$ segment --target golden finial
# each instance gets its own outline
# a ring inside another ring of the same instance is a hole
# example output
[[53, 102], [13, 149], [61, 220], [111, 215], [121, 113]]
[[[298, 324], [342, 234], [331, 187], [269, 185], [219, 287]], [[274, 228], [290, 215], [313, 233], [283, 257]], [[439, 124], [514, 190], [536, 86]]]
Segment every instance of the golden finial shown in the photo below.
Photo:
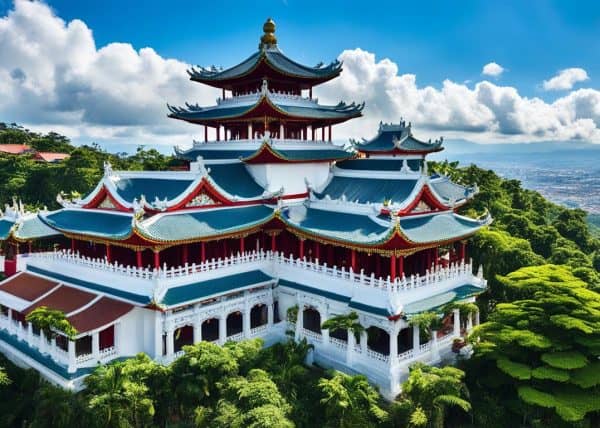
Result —
[[277, 45], [277, 40], [274, 34], [276, 26], [274, 21], [269, 17], [264, 24], [263, 27], [264, 34], [261, 38], [260, 48], [264, 47], [268, 47], [270, 45]]

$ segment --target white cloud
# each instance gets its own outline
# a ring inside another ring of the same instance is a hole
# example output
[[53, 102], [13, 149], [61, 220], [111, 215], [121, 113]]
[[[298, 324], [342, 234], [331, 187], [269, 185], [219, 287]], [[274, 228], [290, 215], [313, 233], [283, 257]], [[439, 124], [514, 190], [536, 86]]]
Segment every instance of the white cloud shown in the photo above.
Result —
[[188, 65], [177, 60], [161, 58], [151, 47], [136, 51], [130, 44], [112, 43], [97, 49], [91, 30], [78, 19], [67, 23], [55, 15], [49, 7], [43, 3], [18, 0], [8, 15], [0, 20], [0, 120], [17, 122], [33, 126], [46, 125], [48, 129], [60, 126], [63, 130], [70, 129], [69, 135], [76, 138], [107, 139], [128, 135], [131, 143], [181, 142], [190, 143], [193, 136], [202, 133], [200, 128], [167, 118], [166, 102], [177, 104], [192, 100], [207, 104], [213, 103], [219, 91], [190, 82], [186, 70]]
[[573, 88], [574, 84], [584, 81], [588, 80], [589, 76], [585, 70], [581, 68], [570, 68], [559, 71], [559, 73], [550, 79], [543, 82], [543, 88], [546, 90], [569, 90]]
[[[80, 19], [65, 23], [44, 3], [17, 0], [9, 15], [0, 19], [0, 121], [15, 121], [37, 130], [57, 130], [79, 141], [97, 141], [136, 144], [188, 145], [203, 133], [202, 128], [167, 118], [166, 102], [179, 106], [186, 101], [203, 105], [213, 105], [219, 91], [189, 81], [186, 71], [188, 65], [180, 61], [161, 57], [151, 47], [136, 51], [130, 44], [114, 43], [97, 48], [90, 29]], [[600, 142], [600, 91], [580, 88], [550, 103], [537, 98], [523, 97], [515, 87], [497, 85], [487, 81], [466, 84], [445, 80], [440, 87], [419, 86], [415, 74], [399, 74], [398, 66], [388, 59], [377, 60], [373, 53], [357, 49], [344, 51], [339, 58], [345, 62], [342, 76], [314, 90], [323, 103], [336, 103], [340, 100], [366, 102], [364, 117], [335, 127], [334, 138], [339, 139], [368, 137], [376, 133], [378, 121], [397, 121], [402, 117], [413, 122], [419, 136], [432, 137], [442, 135], [481, 141], [555, 140], [584, 139]]]
[[600, 90], [582, 89], [570, 93], [550, 103], [538, 98], [523, 97], [515, 87], [497, 85], [488, 81], [481, 81], [471, 85], [445, 80], [440, 88], [418, 85], [415, 74], [399, 74], [397, 65], [388, 59], [376, 60], [375, 54], [359, 49], [344, 51], [339, 57], [344, 63], [344, 70], [339, 78], [325, 84], [320, 90], [321, 101], [337, 102], [339, 98], [366, 102], [364, 117], [338, 126], [334, 136], [340, 137], [369, 137], [375, 133], [378, 121], [398, 121], [401, 116], [413, 122], [420, 135], [432, 137], [442, 133], [447, 137], [457, 137], [480, 141], [520, 141], [584, 139], [600, 143]]
[[487, 64], [482, 68], [482, 74], [485, 75], [496, 77], [500, 76], [505, 70], [505, 68], [495, 62], [491, 62]]

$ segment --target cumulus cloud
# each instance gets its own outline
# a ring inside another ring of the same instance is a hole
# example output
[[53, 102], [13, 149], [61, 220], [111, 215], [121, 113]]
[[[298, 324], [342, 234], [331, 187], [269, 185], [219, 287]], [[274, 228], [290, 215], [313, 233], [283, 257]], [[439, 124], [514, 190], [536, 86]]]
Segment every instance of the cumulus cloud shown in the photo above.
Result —
[[[0, 20], [0, 121], [15, 121], [37, 130], [56, 130], [80, 141], [96, 141], [137, 144], [188, 145], [203, 132], [200, 127], [166, 118], [166, 102], [179, 105], [187, 101], [204, 105], [213, 105], [219, 91], [189, 81], [186, 72], [188, 65], [178, 60], [163, 58], [150, 48], [135, 50], [130, 44], [113, 43], [97, 48], [91, 30], [80, 20], [64, 22], [44, 3], [17, 0], [8, 15]], [[402, 117], [413, 122], [419, 136], [436, 137], [440, 135], [481, 141], [498, 140], [516, 141], [585, 139], [600, 142], [600, 91], [589, 89], [573, 91], [551, 102], [522, 96], [516, 88], [483, 81], [468, 84], [445, 80], [438, 86], [419, 86], [416, 75], [400, 72], [396, 64], [388, 59], [376, 59], [375, 54], [359, 49], [344, 51], [338, 58], [344, 62], [344, 70], [339, 78], [316, 88], [315, 93], [322, 103], [336, 104], [339, 100], [366, 102], [364, 117], [336, 127], [333, 134], [336, 139], [368, 137], [376, 133], [378, 121], [397, 121]]]
[[213, 104], [218, 91], [190, 82], [186, 73], [187, 64], [173, 59], [164, 59], [149, 47], [136, 51], [130, 44], [112, 43], [97, 49], [91, 29], [78, 19], [68, 23], [57, 17], [47, 5], [39, 2], [17, 0], [13, 9], [0, 22], [0, 120], [8, 120], [31, 125], [47, 124], [49, 128], [60, 127], [73, 137], [100, 139], [120, 138], [126, 134], [133, 143], [160, 142], [159, 136], [172, 136], [172, 142], [190, 142], [194, 133], [200, 133], [199, 128], [166, 118], [166, 102], [177, 104], [189, 100]]
[[501, 86], [485, 80], [471, 85], [445, 80], [439, 88], [431, 86], [419, 86], [415, 74], [400, 74], [397, 65], [388, 59], [377, 60], [374, 54], [360, 49], [345, 50], [339, 57], [344, 63], [344, 70], [339, 78], [324, 84], [320, 92], [322, 101], [336, 102], [340, 96], [349, 100], [366, 101], [364, 117], [339, 126], [337, 132], [343, 136], [372, 136], [375, 132], [379, 121], [398, 121], [401, 116], [412, 122], [421, 134], [430, 137], [442, 134], [448, 137], [458, 137], [481, 141], [520, 141], [584, 139], [600, 143], [600, 91], [592, 89], [580, 89], [549, 103], [537, 97], [523, 97], [515, 87]]
[[500, 76], [505, 70], [505, 68], [495, 62], [491, 62], [487, 64], [482, 68], [482, 74], [485, 75], [496, 77]]
[[543, 86], [545, 90], [568, 90], [572, 89], [575, 84], [579, 82], [585, 81], [589, 79], [587, 72], [581, 68], [570, 68], [559, 71], [559, 73], [550, 79], [543, 82]]

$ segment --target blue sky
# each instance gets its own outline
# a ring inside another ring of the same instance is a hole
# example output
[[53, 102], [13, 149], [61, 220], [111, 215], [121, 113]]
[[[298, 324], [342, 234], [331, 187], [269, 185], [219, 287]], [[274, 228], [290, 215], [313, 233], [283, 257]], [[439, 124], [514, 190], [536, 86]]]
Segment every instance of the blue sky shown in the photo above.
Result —
[[255, 50], [262, 22], [269, 15], [278, 23], [277, 32], [282, 48], [293, 57], [311, 64], [336, 58], [343, 50], [359, 47], [383, 57], [388, 57], [398, 64], [402, 72], [416, 73], [421, 84], [434, 86], [446, 78], [459, 81], [479, 79], [482, 65], [494, 61], [509, 69], [502, 79], [505, 84], [517, 85], [524, 95], [547, 96], [539, 87], [539, 82], [563, 68], [583, 67], [592, 78], [600, 72], [600, 1], [423, 1], [415, 2], [381, 1], [212, 1], [203, 2], [147, 0], [143, 2], [101, 1], [48, 1], [63, 20], [82, 19], [93, 31], [98, 47], [113, 42], [129, 42], [137, 49], [151, 45], [162, 57], [174, 57], [190, 63], [232, 65]]
[[[119, 118], [110, 119], [105, 111], [95, 111], [83, 101], [91, 93], [96, 106], [110, 98], [113, 103], [120, 99], [107, 81], [99, 91], [95, 73], [77, 77], [62, 94], [53, 89], [36, 87], [33, 59], [17, 49], [15, 41], [24, 37], [34, 45], [48, 43], [53, 55], [41, 66], [69, 79], [74, 75], [63, 70], [81, 61], [70, 57], [80, 55], [99, 72], [98, 59], [106, 49], [113, 61], [134, 61], [144, 47], [150, 47], [162, 61], [174, 59], [183, 64], [232, 66], [255, 51], [266, 16], [275, 19], [280, 47], [293, 58], [309, 65], [343, 56], [346, 79], [323, 89], [321, 98], [334, 103], [336, 95], [348, 100], [367, 101], [370, 124], [402, 115], [419, 123], [426, 135], [441, 134], [480, 141], [600, 139], [600, 11], [600, 1], [441, 1], [427, 2], [277, 1], [245, 2], [223, 1], [195, 2], [149, 0], [142, 2], [114, 1], [49, 1], [45, 3], [0, 0], [0, 16], [4, 18], [4, 34], [0, 17], [0, 66], [21, 86], [6, 92], [27, 99], [43, 90], [58, 98], [35, 118], [33, 112], [18, 114], [0, 103], [0, 117], [44, 128], [54, 125], [77, 138], [112, 139], [145, 138], [162, 143], [160, 135], [169, 135], [181, 143], [200, 130], [159, 128], [133, 129], [145, 125], [132, 110], [123, 110]], [[178, 81], [168, 91], [161, 80], [145, 89], [145, 93], [156, 90], [156, 101], [139, 96], [140, 103], [160, 104], [183, 101], [183, 94], [194, 98], [187, 101], [214, 102], [213, 94]], [[82, 48], [81, 54], [58, 42], [67, 34], [91, 41], [97, 52]], [[123, 76], [113, 65], [105, 69], [113, 73], [116, 88], [131, 85], [132, 75]], [[349, 83], [368, 68], [372, 89], [352, 87]], [[492, 62], [501, 65], [497, 73], [483, 74], [482, 67]], [[69, 28], [74, 20], [81, 21], [90, 36]], [[413, 91], [420, 100], [403, 110], [406, 99]], [[117, 52], [114, 43], [130, 44], [133, 52]], [[563, 70], [570, 70], [563, 80], [544, 85]], [[47, 27], [43, 40], [34, 28]], [[79, 125], [72, 123], [77, 111], [81, 113]], [[344, 137], [361, 126], [340, 132]], [[124, 104], [137, 99], [130, 92]], [[471, 100], [458, 106], [457, 98]], [[443, 111], [435, 111], [435, 103], [442, 105]], [[140, 123], [126, 123], [129, 116]], [[76, 91], [77, 97], [62, 99]], [[66, 78], [60, 77], [58, 88]]]

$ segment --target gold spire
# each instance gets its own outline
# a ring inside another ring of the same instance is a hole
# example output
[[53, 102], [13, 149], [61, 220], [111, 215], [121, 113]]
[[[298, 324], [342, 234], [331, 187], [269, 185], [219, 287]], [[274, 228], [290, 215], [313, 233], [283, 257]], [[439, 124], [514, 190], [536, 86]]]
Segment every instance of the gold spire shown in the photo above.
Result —
[[261, 38], [260, 48], [267, 47], [270, 45], [277, 45], [277, 40], [274, 34], [276, 26], [274, 21], [269, 17], [264, 24], [263, 27], [264, 34]]

